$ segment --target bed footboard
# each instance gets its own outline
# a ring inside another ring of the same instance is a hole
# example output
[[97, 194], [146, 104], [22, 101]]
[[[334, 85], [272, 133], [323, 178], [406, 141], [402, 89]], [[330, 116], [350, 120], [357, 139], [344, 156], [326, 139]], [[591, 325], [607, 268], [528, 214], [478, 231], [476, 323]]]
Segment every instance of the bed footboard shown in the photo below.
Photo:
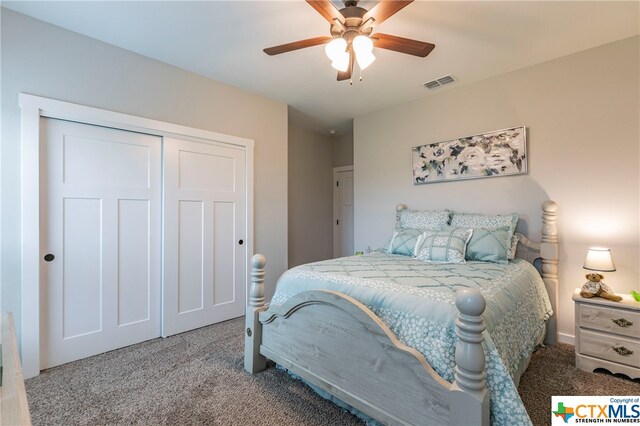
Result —
[[245, 369], [253, 374], [265, 368], [265, 359], [269, 358], [315, 385], [368, 415], [386, 424], [440, 424], [489, 425], [489, 398], [484, 378], [485, 358], [482, 345], [484, 325], [481, 315], [485, 308], [485, 301], [478, 290], [462, 290], [455, 299], [458, 310], [455, 380], [453, 384], [446, 381], [435, 372], [421, 353], [399, 342], [393, 333], [376, 315], [360, 302], [340, 292], [319, 290], [303, 292], [292, 297], [285, 304], [267, 309], [264, 303], [264, 256], [257, 255], [253, 258], [252, 284], [250, 292], [250, 303], [247, 308], [245, 344]]

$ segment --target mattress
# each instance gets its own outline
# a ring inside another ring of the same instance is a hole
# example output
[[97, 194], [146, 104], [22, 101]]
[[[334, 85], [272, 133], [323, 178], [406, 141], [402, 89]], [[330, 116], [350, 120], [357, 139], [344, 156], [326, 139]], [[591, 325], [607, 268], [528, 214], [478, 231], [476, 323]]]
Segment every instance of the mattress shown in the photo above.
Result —
[[351, 296], [365, 305], [386, 323], [402, 343], [412, 347], [422, 353], [437, 373], [451, 383], [454, 378], [456, 334], [455, 329], [456, 308], [455, 301], [456, 292], [464, 288], [476, 288], [482, 293], [488, 305], [483, 316], [487, 328], [485, 332], [486, 375], [491, 401], [491, 425], [532, 424], [518, 394], [516, 384], [544, 330], [546, 321], [552, 313], [551, 306], [545, 287], [536, 269], [528, 262], [518, 259], [505, 264], [481, 262], [468, 262], [464, 264], [427, 263], [405, 256], [375, 252], [365, 255], [335, 259], [298, 266], [286, 272], [278, 281], [272, 304], [281, 304], [296, 293], [316, 289], [335, 290]]

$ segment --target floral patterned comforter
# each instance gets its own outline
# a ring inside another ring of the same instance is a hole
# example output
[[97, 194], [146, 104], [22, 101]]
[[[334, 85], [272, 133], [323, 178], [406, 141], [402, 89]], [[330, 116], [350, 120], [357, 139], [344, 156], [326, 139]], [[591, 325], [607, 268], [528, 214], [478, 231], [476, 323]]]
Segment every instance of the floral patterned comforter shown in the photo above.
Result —
[[520, 362], [530, 356], [546, 321], [552, 313], [550, 302], [540, 275], [532, 265], [518, 258], [506, 265], [482, 262], [468, 262], [464, 264], [443, 264], [425, 263], [407, 256], [393, 255], [383, 252], [375, 252], [367, 255], [335, 259], [298, 266], [284, 273], [278, 283], [272, 304], [281, 304], [296, 293], [316, 289], [336, 290], [355, 298], [367, 306], [387, 324], [401, 342], [420, 351], [439, 375], [451, 383], [454, 378], [454, 355], [457, 338], [455, 334], [455, 294], [461, 288], [478, 288], [488, 304], [483, 316], [487, 329], [485, 333], [486, 373], [491, 402], [491, 425], [531, 425], [530, 421], [514, 383]]

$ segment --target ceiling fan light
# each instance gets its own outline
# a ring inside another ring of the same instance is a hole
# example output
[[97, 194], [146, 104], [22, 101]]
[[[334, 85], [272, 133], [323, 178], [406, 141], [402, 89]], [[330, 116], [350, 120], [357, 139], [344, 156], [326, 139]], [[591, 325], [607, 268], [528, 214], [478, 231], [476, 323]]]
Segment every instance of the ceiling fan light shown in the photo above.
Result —
[[356, 51], [356, 59], [361, 70], [363, 70], [373, 63], [375, 61], [376, 57], [371, 52], [357, 53]]
[[325, 52], [329, 59], [335, 61], [344, 53], [346, 53], [347, 43], [343, 38], [337, 37], [327, 44], [325, 48]]
[[372, 41], [369, 37], [362, 35], [358, 35], [352, 40], [352, 45], [356, 53], [371, 53], [374, 46]]
[[350, 59], [350, 55], [346, 52], [343, 52], [343, 54], [340, 54], [331, 64], [333, 68], [339, 71], [344, 72], [348, 70], [349, 66]]

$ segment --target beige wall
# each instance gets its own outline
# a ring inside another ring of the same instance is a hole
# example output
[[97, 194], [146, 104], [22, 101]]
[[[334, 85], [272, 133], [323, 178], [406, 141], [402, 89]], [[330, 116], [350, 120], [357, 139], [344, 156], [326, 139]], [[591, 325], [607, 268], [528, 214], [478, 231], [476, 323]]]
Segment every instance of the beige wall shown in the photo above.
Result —
[[338, 167], [349, 166], [353, 165], [353, 134], [349, 134], [343, 136], [337, 137], [332, 139], [333, 151], [333, 158], [332, 163], [333, 167]]
[[[429, 209], [451, 208], [455, 210], [494, 213], [521, 212], [520, 230], [539, 238], [541, 226], [539, 205], [548, 198], [559, 203], [560, 281], [559, 327], [562, 334], [573, 335], [574, 315], [571, 293], [585, 282], [582, 266], [588, 245], [601, 245], [611, 247], [618, 272], [605, 274], [607, 282], [617, 291], [626, 293], [639, 288], [639, 216], [639, 167], [639, 111], [639, 37], [634, 37], [473, 84], [443, 91], [420, 100], [354, 119], [355, 165], [355, 250], [361, 250], [369, 246], [380, 246], [390, 235], [394, 222], [394, 205], [403, 202], [414, 208]], [[528, 127], [529, 175], [421, 185], [412, 185], [411, 147], [523, 124]]]
[[288, 192], [289, 196], [289, 268], [305, 263], [332, 258], [333, 231], [332, 222], [333, 218], [332, 161], [332, 139], [326, 136], [289, 125], [289, 188]]
[[23, 92], [242, 137], [255, 139], [255, 195], [254, 200], [255, 250], [267, 256], [267, 296], [271, 297], [277, 277], [287, 268], [287, 105], [258, 96], [186, 71], [24, 16], [2, 8], [1, 36], [2, 132], [2, 222], [2, 310], [13, 310], [20, 326], [20, 264], [20, 110], [18, 104], [18, 93]]

